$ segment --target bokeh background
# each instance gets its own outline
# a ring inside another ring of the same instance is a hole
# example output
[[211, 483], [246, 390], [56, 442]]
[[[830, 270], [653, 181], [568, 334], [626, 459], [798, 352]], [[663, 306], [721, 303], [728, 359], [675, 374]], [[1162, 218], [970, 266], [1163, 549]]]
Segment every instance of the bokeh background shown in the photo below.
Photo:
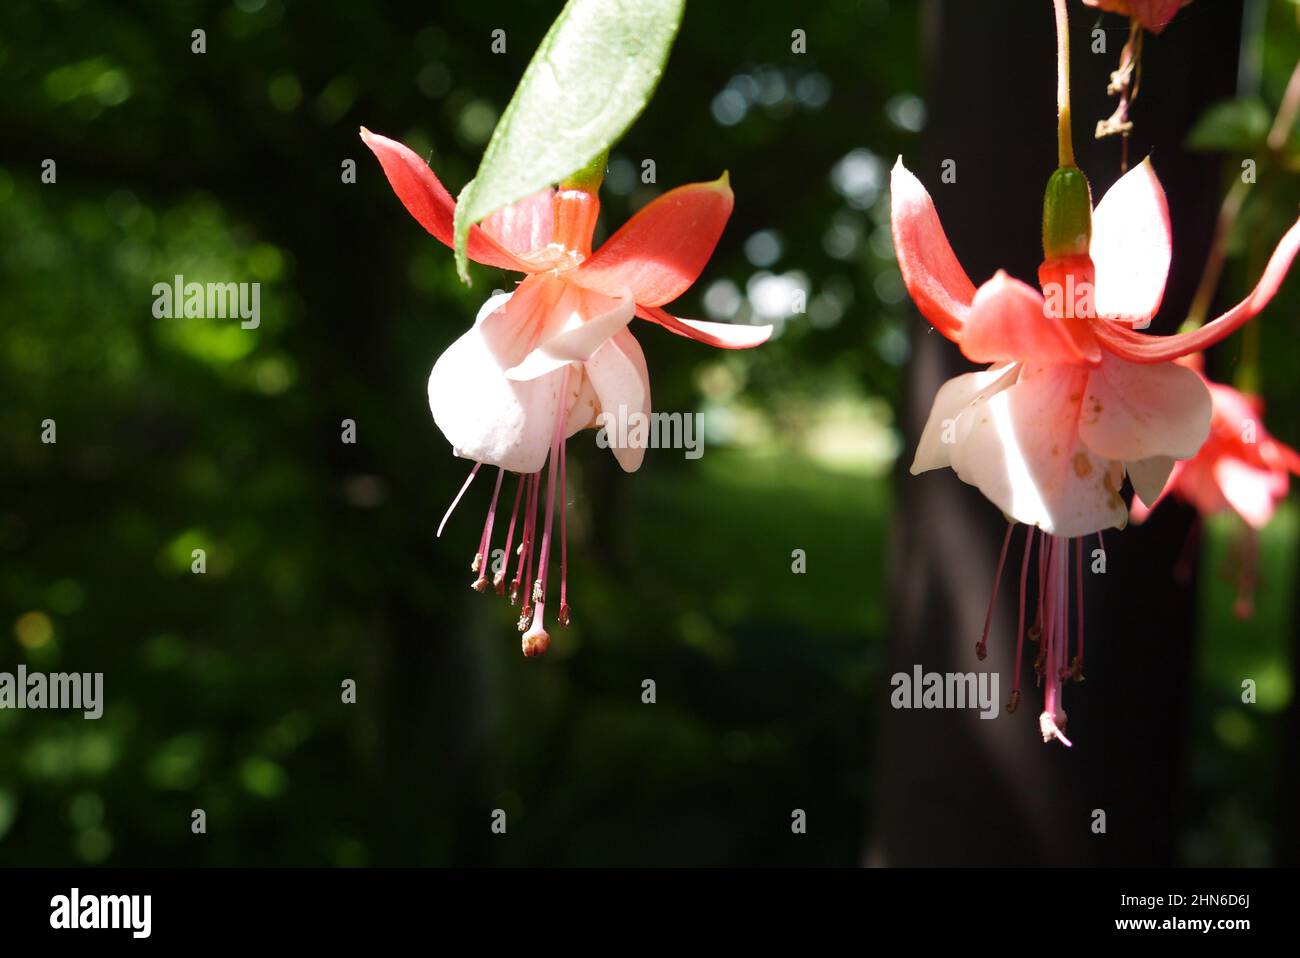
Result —
[[[1051, 115], [1016, 125], [1023, 133], [971, 144], [934, 125], [936, 98], [963, 94], [932, 83], [936, 49], [975, 79], [990, 52], [978, 43], [943, 43], [945, 4], [879, 0], [691, 2], [657, 96], [611, 157], [599, 236], [664, 189], [730, 170], [737, 208], [709, 269], [673, 311], [698, 318], [777, 324], [775, 341], [753, 352], [722, 353], [638, 323], [658, 410], [705, 413], [704, 458], [658, 450], [630, 477], [586, 437], [569, 445], [573, 624], [539, 661], [522, 658], [511, 609], [466, 587], [489, 486], [480, 480], [438, 541], [434, 528], [467, 471], [432, 424], [423, 390], [433, 361], [509, 276], [477, 266], [472, 289], [456, 281], [451, 255], [406, 215], [356, 134], [362, 124], [422, 152], [454, 194], [471, 177], [498, 115], [560, 3], [51, 2], [0, 6], [0, 468], [0, 669], [103, 671], [105, 715], [0, 710], [0, 864], [860, 864], [880, 837], [874, 795], [890, 774], [880, 717], [888, 689], [888, 537], [910, 534], [894, 492], [913, 437], [903, 434], [904, 369], [926, 327], [906, 300], [889, 241], [887, 180], [894, 157], [1033, 148], [1051, 159]], [[1204, 536], [1192, 635], [1139, 636], [1101, 621], [1089, 641], [1162, 642], [1191, 665], [1190, 711], [1160, 733], [1181, 763], [1173, 849], [1150, 856], [1194, 865], [1282, 862], [1287, 709], [1292, 707], [1297, 508], [1289, 502], [1263, 536], [1263, 577], [1253, 620], [1233, 617], [1232, 519], [1211, 521]], [[1238, 30], [1201, 52], [1236, 71], [1236, 101], [1187, 126], [1159, 161], [1219, 164], [1221, 189], [1196, 199], [1213, 215], [1243, 155], [1260, 157], [1259, 181], [1230, 240], [1222, 300], [1243, 292], [1297, 208], [1296, 147], [1263, 157], [1259, 146], [1300, 52], [1293, 0], [1239, 3]], [[1244, 368], [1269, 400], [1269, 429], [1300, 443], [1300, 282], [1291, 282], [1246, 342], [1224, 347], [1213, 366], [1220, 379]], [[261, 282], [261, 323], [153, 318], [152, 287], [181, 273], [191, 282]], [[997, 14], [1025, 49], [1023, 85], [1052, 88], [1050, 3]], [[1100, 23], [1116, 60], [1126, 25], [1073, 4], [1077, 58]], [[1208, 0], [1197, 0], [1154, 45], [1193, 34]], [[1036, 222], [987, 222], [987, 255], [1010, 230], [1034, 235]], [[1031, 710], [996, 722], [1003, 735], [1036, 736]], [[1108, 144], [1093, 176], [1107, 183], [1118, 173], [1118, 147]], [[1259, 681], [1259, 705], [1239, 705], [1241, 677]], [[1138, 96], [1137, 128], [1168, 105]], [[1199, 256], [1175, 251], [1175, 267], [1197, 276]], [[808, 834], [791, 834], [791, 810], [808, 812]], [[190, 573], [192, 549], [207, 550], [207, 574]], [[490, 833], [495, 808], [508, 812], [508, 835]], [[207, 834], [190, 832], [194, 808], [207, 811]], [[356, 420], [357, 443], [341, 443], [341, 420]], [[807, 31], [807, 53], [791, 52], [791, 30]], [[57, 421], [57, 444], [41, 443], [44, 419]], [[206, 30], [206, 54], [191, 53], [192, 30]], [[643, 680], [657, 682], [657, 704], [641, 703]], [[1101, 675], [1077, 694], [1106, 699]], [[344, 680], [357, 682], [356, 705], [340, 702]], [[506, 30], [507, 52], [491, 52], [492, 30]], [[657, 184], [638, 177], [645, 158], [656, 161]], [[41, 183], [43, 160], [56, 160], [57, 182]], [[1076, 139], [1101, 117], [1079, 113]], [[1039, 203], [1036, 180], [1020, 202]]]

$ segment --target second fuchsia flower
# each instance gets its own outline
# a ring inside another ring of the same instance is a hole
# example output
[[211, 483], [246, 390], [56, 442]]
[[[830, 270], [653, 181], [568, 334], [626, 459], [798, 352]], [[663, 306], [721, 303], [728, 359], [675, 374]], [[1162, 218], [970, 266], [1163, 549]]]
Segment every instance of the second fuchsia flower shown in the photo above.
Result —
[[[1037, 565], [1040, 601], [1030, 639], [1042, 638], [1036, 666], [1045, 685], [1046, 703], [1040, 722], [1044, 738], [1065, 740], [1060, 682], [1083, 677], [1082, 601], [1078, 601], [1074, 660], [1069, 656], [1070, 540], [1074, 540], [1075, 590], [1081, 592], [1081, 537], [1127, 524], [1128, 510], [1120, 494], [1125, 474], [1145, 502], [1158, 496], [1175, 464], [1195, 455], [1210, 432], [1211, 395], [1197, 373], [1172, 361], [1218, 342], [1257, 314], [1275, 294], [1300, 247], [1300, 220], [1282, 238], [1256, 288], [1243, 302], [1195, 332], [1157, 338], [1140, 332], [1159, 310], [1170, 262], [1171, 240], [1166, 196], [1148, 160], [1125, 175], [1107, 192], [1089, 218], [1086, 204], [1072, 233], [1068, 216], [1045, 225], [1045, 259], [1038, 274], [1043, 293], [1000, 271], [977, 289], [962, 269], [946, 238], [930, 195], [899, 160], [892, 175], [892, 229], [901, 275], [919, 311], [972, 361], [992, 364], [987, 370], [955, 377], [940, 389], [918, 446], [912, 473], [948, 466], [982, 492], [1012, 520], [1030, 526], [1022, 566], [1021, 613], [1011, 711], [1018, 705], [1025, 590], [1035, 529], [1043, 536]], [[984, 656], [988, 623], [977, 649]]]
[[1162, 32], [1182, 7], [1192, 0], [1082, 0], [1086, 5], [1127, 16], [1138, 21], [1146, 30], [1157, 34]]
[[[470, 480], [484, 463], [498, 468], [492, 502], [472, 565], [477, 590], [486, 589], [497, 505], [506, 471], [519, 475], [504, 546], [505, 564], [491, 582], [503, 594], [517, 527], [520, 535], [510, 601], [522, 600], [520, 621], [525, 655], [544, 653], [550, 641], [544, 621], [557, 491], [559, 496], [561, 582], [557, 618], [563, 626], [569, 618], [565, 508], [565, 441], [577, 432], [597, 426], [602, 414], [625, 417], [650, 412], [650, 381], [644, 355], [628, 327], [635, 315], [696, 341], [727, 349], [756, 347], [770, 337], [771, 326], [732, 325], [676, 318], [661, 308], [691, 287], [711, 256], [733, 207], [733, 197], [725, 174], [719, 180], [672, 189], [643, 208], [594, 253], [591, 245], [600, 204], [596, 193], [580, 188], [546, 189], [493, 215], [470, 231], [467, 254], [477, 262], [526, 274], [514, 291], [488, 298], [473, 324], [436, 362], [427, 385], [433, 418], [459, 456], [475, 461]], [[405, 145], [362, 129], [362, 138], [379, 160], [394, 191], [415, 219], [438, 240], [451, 246], [455, 203], [426, 163]], [[615, 458], [627, 472], [640, 468], [645, 448], [611, 442]], [[549, 463], [544, 523], [538, 523], [542, 469]]]
[[[1170, 494], [1194, 507], [1202, 519], [1225, 512], [1237, 515], [1243, 524], [1238, 543], [1236, 615], [1245, 618], [1253, 612], [1259, 532], [1270, 522], [1279, 503], [1286, 497], [1291, 473], [1300, 475], [1300, 453], [1274, 438], [1263, 425], [1263, 401], [1258, 397], [1203, 377], [1212, 399], [1212, 413], [1209, 437], [1193, 458], [1176, 463], [1166, 485], [1154, 500], [1135, 495], [1131, 504], [1131, 517], [1141, 523]], [[1200, 373], [1202, 362], [1200, 354], [1178, 361]]]

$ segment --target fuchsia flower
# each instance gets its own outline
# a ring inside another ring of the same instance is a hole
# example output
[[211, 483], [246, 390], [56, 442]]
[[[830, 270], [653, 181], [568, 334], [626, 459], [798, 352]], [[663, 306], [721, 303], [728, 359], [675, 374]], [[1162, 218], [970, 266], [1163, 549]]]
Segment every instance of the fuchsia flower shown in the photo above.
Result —
[[[1144, 522], [1152, 510], [1170, 493], [1194, 507], [1202, 518], [1230, 511], [1242, 519], [1246, 527], [1241, 559], [1236, 612], [1244, 617], [1252, 611], [1257, 531], [1269, 523], [1277, 506], [1287, 495], [1290, 473], [1300, 474], [1300, 453], [1271, 436], [1262, 424], [1263, 406], [1261, 398], [1203, 378], [1212, 398], [1212, 414], [1209, 438], [1194, 457], [1176, 464], [1163, 490], [1152, 500], [1136, 495], [1130, 508], [1133, 521]], [[1200, 373], [1200, 356], [1188, 357], [1186, 364]]]
[[[943, 231], [930, 195], [899, 160], [892, 174], [892, 229], [900, 270], [908, 291], [922, 314], [972, 361], [993, 364], [986, 370], [956, 377], [940, 388], [911, 466], [914, 474], [946, 466], [981, 491], [1013, 521], [1029, 525], [1021, 576], [1021, 614], [1010, 712], [1018, 706], [1025, 590], [1035, 529], [1039, 530], [1039, 608], [1030, 639], [1042, 637], [1037, 666], [1047, 691], [1040, 723], [1044, 738], [1065, 741], [1061, 680], [1083, 678], [1082, 602], [1077, 602], [1076, 655], [1069, 665], [1070, 539], [1074, 540], [1075, 589], [1081, 591], [1081, 537], [1127, 524], [1128, 511], [1119, 492], [1126, 473], [1143, 499], [1156, 497], [1177, 461], [1194, 457], [1209, 432], [1212, 401], [1198, 374], [1171, 361], [1217, 342], [1257, 314], [1275, 294], [1300, 246], [1300, 221], [1293, 225], [1275, 251], [1257, 287], [1245, 301], [1195, 332], [1160, 338], [1140, 333], [1161, 306], [1171, 253], [1169, 218], [1164, 192], [1148, 160], [1120, 178], [1092, 212], [1090, 241], [1086, 198], [1069, 253], [1048, 256], [1038, 271], [1044, 294], [1000, 271], [977, 289], [960, 266]], [[1009, 526], [994, 587], [994, 599], [1012, 530]], [[976, 650], [984, 657], [989, 622]]]
[[[499, 467], [492, 502], [472, 567], [477, 591], [485, 590], [496, 507], [505, 472], [520, 474], [505, 544], [507, 567], [522, 501], [524, 518], [510, 598], [513, 604], [524, 587], [520, 625], [525, 655], [544, 653], [549, 643], [544, 611], [556, 491], [565, 482], [565, 439], [596, 424], [600, 415], [625, 416], [650, 413], [650, 385], [644, 356], [628, 325], [636, 315], [678, 334], [720, 348], [739, 349], [759, 345], [770, 336], [771, 326], [731, 325], [680, 319], [660, 308], [689, 289], [711, 256], [733, 207], [733, 196], [725, 173], [718, 181], [674, 188], [647, 205], [593, 253], [591, 245], [600, 204], [596, 194], [580, 189], [547, 189], [496, 213], [470, 231], [467, 254], [480, 263], [527, 274], [513, 292], [488, 298], [472, 326], [437, 359], [427, 386], [433, 418], [458, 455], [476, 462], [452, 509], [483, 463]], [[394, 191], [415, 219], [442, 243], [451, 246], [455, 203], [426, 163], [406, 146], [363, 129], [361, 137], [378, 158]], [[561, 579], [558, 621], [568, 624], [564, 495], [560, 495]], [[551, 462], [536, 579], [533, 564], [542, 467]], [[645, 448], [610, 444], [625, 471], [639, 469]], [[506, 567], [493, 577], [497, 592], [504, 594]]]
[[1085, 5], [1126, 16], [1137, 20], [1148, 31], [1158, 34], [1165, 28], [1183, 6], [1192, 0], [1083, 0]]

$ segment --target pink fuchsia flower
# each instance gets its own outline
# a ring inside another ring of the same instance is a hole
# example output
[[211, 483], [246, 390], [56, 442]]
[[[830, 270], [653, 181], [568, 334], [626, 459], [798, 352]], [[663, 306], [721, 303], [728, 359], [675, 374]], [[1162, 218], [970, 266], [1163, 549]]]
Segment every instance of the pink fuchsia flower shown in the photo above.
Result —
[[1158, 34], [1166, 27], [1182, 7], [1192, 0], [1083, 0], [1085, 5], [1126, 16], [1136, 20], [1148, 31]]
[[[915, 474], [946, 466], [983, 492], [1011, 521], [1029, 525], [1021, 577], [1021, 622], [1010, 712], [1018, 705], [1025, 588], [1035, 531], [1042, 535], [1038, 561], [1039, 607], [1034, 630], [1043, 641], [1037, 663], [1046, 687], [1046, 708], [1040, 720], [1045, 737], [1065, 741], [1059, 683], [1065, 678], [1082, 679], [1082, 621], [1076, 625], [1077, 655], [1068, 667], [1070, 552], [1074, 552], [1076, 590], [1080, 585], [1081, 537], [1127, 524], [1128, 511], [1119, 492], [1126, 473], [1141, 496], [1155, 497], [1177, 461], [1194, 456], [1210, 430], [1210, 394], [1197, 374], [1171, 361], [1222, 339], [1258, 313], [1275, 294], [1300, 246], [1300, 221], [1281, 240], [1255, 290], [1241, 304], [1193, 333], [1158, 338], [1134, 330], [1149, 325], [1162, 300], [1172, 250], [1166, 196], [1148, 160], [1120, 178], [1090, 214], [1085, 206], [1070, 250], [1047, 257], [1038, 271], [1042, 292], [1000, 271], [977, 289], [962, 269], [944, 233], [931, 197], [899, 160], [891, 181], [893, 238], [902, 277], [919, 311], [971, 361], [992, 364], [984, 371], [957, 376], [939, 389], [910, 470]], [[976, 651], [984, 657], [993, 603]], [[995, 584], [1006, 560], [1009, 527]]]
[[[732, 209], [733, 196], [725, 173], [718, 181], [675, 188], [647, 205], [593, 253], [592, 240], [599, 209], [598, 196], [584, 189], [546, 189], [489, 217], [469, 232], [468, 256], [481, 263], [526, 274], [514, 291], [489, 298], [470, 328], [437, 359], [427, 386], [433, 418], [459, 456], [476, 462], [452, 509], [484, 463], [498, 468], [492, 501], [472, 566], [477, 591], [486, 589], [497, 503], [506, 471], [519, 474], [505, 545], [506, 564], [493, 576], [497, 593], [505, 593], [510, 551], [523, 505], [511, 603], [522, 597], [520, 625], [525, 655], [544, 653], [550, 641], [543, 619], [556, 493], [565, 483], [565, 441], [580, 430], [596, 427], [604, 415], [622, 418], [650, 412], [650, 383], [644, 356], [628, 325], [636, 315], [678, 334], [720, 348], [739, 349], [759, 345], [770, 336], [771, 326], [730, 325], [677, 318], [661, 308], [688, 290], [710, 258]], [[417, 221], [446, 246], [452, 244], [455, 203], [426, 163], [405, 145], [362, 129], [362, 138], [379, 160], [395, 193]], [[638, 470], [645, 452], [636, 430], [610, 430], [614, 456], [626, 472]], [[568, 624], [565, 503], [560, 493], [560, 623]], [[542, 469], [549, 462], [544, 526], [537, 523]], [[540, 533], [541, 545], [534, 579], [534, 550]]]
[[[1151, 501], [1135, 495], [1130, 511], [1135, 522], [1143, 522], [1169, 493], [1194, 507], [1202, 519], [1225, 512], [1235, 513], [1244, 523], [1244, 537], [1241, 543], [1236, 612], [1245, 618], [1252, 612], [1258, 531], [1269, 523], [1278, 505], [1288, 494], [1290, 473], [1300, 475], [1300, 453], [1270, 435], [1263, 424], [1263, 402], [1259, 397], [1204, 378], [1212, 400], [1212, 417], [1209, 437], [1194, 457], [1176, 464], [1163, 490]], [[1184, 362], [1200, 374], [1200, 356], [1192, 356]]]

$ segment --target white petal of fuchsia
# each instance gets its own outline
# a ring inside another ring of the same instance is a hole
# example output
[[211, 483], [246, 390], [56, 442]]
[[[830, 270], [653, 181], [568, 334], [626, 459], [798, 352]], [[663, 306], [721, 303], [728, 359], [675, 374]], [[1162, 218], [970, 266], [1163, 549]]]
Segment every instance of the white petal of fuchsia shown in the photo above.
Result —
[[971, 420], [968, 434], [950, 450], [952, 466], [960, 479], [977, 487], [1009, 517], [1061, 537], [1081, 536], [1108, 528], [1122, 528], [1127, 522], [1127, 509], [1118, 492], [1123, 479], [1122, 464], [1096, 457], [1078, 439], [1078, 419], [1087, 369], [1073, 366], [1027, 367], [1015, 385], [973, 405], [963, 417]]
[[958, 341], [975, 293], [975, 287], [959, 263], [944, 232], [932, 199], [918, 179], [903, 166], [900, 156], [891, 173], [891, 228], [899, 268], [906, 287], [921, 314], [946, 337]]
[[1125, 467], [1137, 497], [1146, 507], [1152, 507], [1159, 499], [1170, 477], [1177, 460], [1168, 456], [1154, 456], [1148, 458], [1126, 462]]
[[651, 405], [648, 370], [641, 347], [629, 330], [623, 329], [603, 345], [584, 365], [600, 402], [600, 422], [605, 428], [610, 447], [622, 468], [628, 472], [635, 472], [641, 465], [649, 439]]
[[1171, 239], [1168, 205], [1163, 189], [1148, 158], [1120, 178], [1105, 194], [1093, 213], [1090, 255], [1095, 267], [1095, 309], [1101, 318], [1126, 320], [1142, 327], [1157, 313], [1162, 300], [1171, 259]]
[[1254, 528], [1259, 529], [1267, 525], [1273, 515], [1278, 500], [1286, 496], [1288, 485], [1287, 473], [1274, 473], [1253, 466], [1239, 459], [1224, 456], [1216, 460], [1212, 467], [1214, 478], [1223, 497], [1229, 506]]
[[937, 392], [928, 418], [921, 435], [910, 471], [914, 475], [935, 469], [950, 467], [950, 451], [969, 428], [970, 420], [961, 416], [972, 404], [1012, 385], [1018, 374], [1018, 367], [1014, 365], [998, 365], [989, 369], [957, 376], [944, 383]]
[[565, 428], [566, 439], [587, 428], [596, 428], [597, 424], [596, 419], [599, 413], [599, 399], [584, 366], [573, 366], [570, 376], [570, 393], [569, 408]]
[[1080, 436], [1090, 450], [1102, 457], [1130, 461], [1162, 456], [1184, 459], [1194, 456], [1209, 435], [1212, 408], [1209, 392], [1200, 376], [1194, 371], [1173, 363], [1148, 365], [1131, 363], [1106, 353], [1101, 364], [1088, 374], [1080, 425]]
[[520, 383], [505, 378], [505, 368], [484, 332], [484, 321], [508, 305], [512, 293], [492, 297], [480, 312], [477, 324], [453, 343], [438, 359], [428, 381], [429, 401], [434, 420], [459, 456], [522, 473], [535, 472], [542, 467], [550, 447], [560, 400], [561, 376], [554, 375]]
[[585, 361], [615, 334], [629, 324], [634, 315], [635, 305], [629, 293], [616, 299], [566, 282], [566, 289], [542, 323], [542, 338], [523, 360], [507, 371], [507, 377], [516, 380], [528, 380], [551, 372], [569, 363]]

